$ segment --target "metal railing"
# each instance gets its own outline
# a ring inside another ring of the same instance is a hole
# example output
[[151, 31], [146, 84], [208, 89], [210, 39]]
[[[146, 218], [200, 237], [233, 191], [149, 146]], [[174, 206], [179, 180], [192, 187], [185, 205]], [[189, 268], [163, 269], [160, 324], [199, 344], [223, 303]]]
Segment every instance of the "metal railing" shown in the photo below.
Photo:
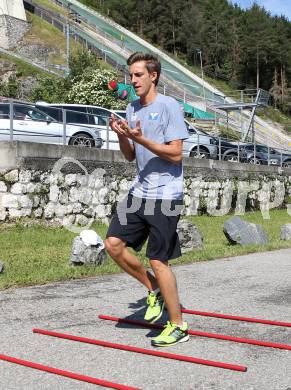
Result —
[[[45, 111], [41, 111], [41, 106], [26, 102], [9, 99], [2, 99], [0, 102], [0, 140], [17, 140], [50, 143], [91, 147], [94, 146], [104, 149], [119, 150], [119, 143], [116, 133], [112, 131], [109, 125], [109, 120], [110, 110], [107, 115], [100, 115], [84, 111], [68, 109], [63, 106], [55, 107], [47, 105], [43, 109], [49, 108], [57, 111], [59, 120], [54, 119]], [[206, 159], [214, 159], [222, 161], [246, 163], [257, 165], [277, 166], [282, 168], [291, 167], [291, 149], [275, 149], [267, 145], [237, 141], [232, 141], [228, 139], [220, 137], [215, 137], [191, 125], [189, 131], [189, 137], [183, 143], [183, 157]], [[86, 123], [76, 123], [69, 119], [71, 114], [80, 115], [87, 119]], [[30, 118], [21, 118], [16, 114], [19, 107], [22, 114], [29, 111], [35, 111], [30, 113]], [[58, 130], [49, 131], [49, 127], [51, 123], [58, 125]], [[26, 124], [20, 130], [19, 121]], [[35, 127], [36, 122], [40, 127]]]
[[[87, 146], [95, 146], [99, 148], [114, 149], [118, 149], [118, 139], [116, 135], [109, 127], [109, 116], [95, 114], [78, 110], [67, 109], [63, 107], [56, 107], [44, 106], [42, 111], [39, 107], [32, 103], [11, 99], [2, 98], [0, 101], [0, 140], [10, 140], [8, 141], [18, 140], [36, 142], [53, 143], [66, 145]], [[69, 120], [72, 114], [79, 116], [83, 116], [84, 122], [80, 123], [80, 120], [75, 122]], [[58, 112], [57, 118], [50, 115], [46, 112], [47, 108], [53, 109]], [[96, 124], [96, 121], [103, 124]]]

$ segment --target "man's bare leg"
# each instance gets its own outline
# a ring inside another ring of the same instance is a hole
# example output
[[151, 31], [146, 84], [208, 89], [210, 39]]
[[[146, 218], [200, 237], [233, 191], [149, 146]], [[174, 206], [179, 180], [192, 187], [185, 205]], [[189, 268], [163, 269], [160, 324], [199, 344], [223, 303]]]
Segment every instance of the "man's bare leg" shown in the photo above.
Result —
[[182, 325], [183, 323], [180, 304], [177, 288], [176, 278], [170, 267], [169, 267], [167, 262], [163, 262], [159, 260], [153, 260], [155, 259], [151, 260], [150, 259], [150, 263], [155, 275], [157, 283], [160, 289], [161, 293], [163, 297], [168, 310], [169, 318], [171, 322], [177, 325]]
[[146, 269], [138, 259], [138, 258], [131, 253], [127, 248], [125, 243], [121, 239], [114, 237], [108, 237], [105, 241], [105, 246], [107, 251], [113, 259], [124, 271], [132, 276], [139, 281], [150, 291], [155, 290], [158, 286], [156, 279], [151, 273], [146, 270]]

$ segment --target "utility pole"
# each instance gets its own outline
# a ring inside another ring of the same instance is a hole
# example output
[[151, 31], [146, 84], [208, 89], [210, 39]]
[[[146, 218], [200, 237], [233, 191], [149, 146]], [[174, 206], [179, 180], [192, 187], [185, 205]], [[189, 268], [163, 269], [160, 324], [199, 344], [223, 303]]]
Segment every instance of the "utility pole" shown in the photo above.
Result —
[[73, 36], [73, 32], [71, 34], [70, 28], [70, 20], [71, 20], [76, 23], [81, 23], [81, 20], [77, 12], [73, 10], [70, 8], [72, 4], [69, 1], [67, 6], [68, 10], [68, 13], [66, 21], [66, 47], [67, 67], [67, 74], [71, 73], [70, 72], [70, 35], [72, 34]]
[[69, 20], [67, 20], [66, 27], [66, 49], [67, 67], [67, 73], [69, 76], [70, 70], [70, 29]]
[[70, 71], [70, 28], [69, 19], [71, 15], [71, 8], [70, 10], [71, 4], [72, 3], [68, 2], [67, 6], [67, 10], [66, 27], [66, 51], [67, 69], [67, 75], [69, 75]]

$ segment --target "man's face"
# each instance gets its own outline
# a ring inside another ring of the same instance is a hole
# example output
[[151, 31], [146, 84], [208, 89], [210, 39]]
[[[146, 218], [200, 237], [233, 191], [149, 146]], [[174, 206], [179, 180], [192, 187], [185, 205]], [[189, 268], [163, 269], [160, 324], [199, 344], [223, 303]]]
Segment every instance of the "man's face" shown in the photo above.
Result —
[[154, 84], [153, 83], [157, 76], [157, 72], [149, 73], [147, 69], [145, 61], [140, 61], [130, 65], [129, 70], [130, 75], [132, 84], [135, 89], [135, 92], [137, 96], [142, 97], [147, 95]]

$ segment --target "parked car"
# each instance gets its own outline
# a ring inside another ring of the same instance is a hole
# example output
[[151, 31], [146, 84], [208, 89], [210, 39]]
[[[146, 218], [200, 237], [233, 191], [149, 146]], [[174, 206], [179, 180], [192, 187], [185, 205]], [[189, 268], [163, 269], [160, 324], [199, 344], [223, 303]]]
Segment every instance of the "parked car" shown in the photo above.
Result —
[[199, 129], [198, 129], [192, 124], [185, 119], [185, 124], [190, 137], [184, 140], [183, 145], [183, 157], [190, 157], [206, 159], [217, 159], [217, 147], [215, 139], [213, 137]]
[[[107, 149], [119, 150], [118, 138], [115, 132], [113, 132], [110, 128], [107, 135], [107, 122], [112, 113], [120, 119], [124, 119], [126, 112], [121, 110], [110, 110], [106, 108], [91, 105], [73, 104], [51, 104], [44, 102], [36, 102], [36, 106], [59, 122], [63, 122], [63, 113], [62, 109], [66, 109], [66, 122], [70, 124], [76, 124], [100, 131], [100, 134], [104, 142], [102, 148]], [[107, 142], [107, 138], [108, 136], [108, 145]]]
[[126, 119], [126, 110], [112, 110], [114, 114], [116, 114], [124, 119]]
[[[14, 103], [13, 106], [13, 139], [16, 140], [42, 143], [63, 144], [63, 124], [57, 121], [53, 118], [30, 104]], [[101, 147], [103, 143], [100, 133], [98, 129], [83, 127], [84, 126], [66, 125], [66, 144], [71, 145], [102, 148]], [[10, 140], [10, 108], [9, 103], [0, 103], [0, 140]]]
[[287, 168], [291, 168], [291, 155], [289, 154], [283, 154], [282, 157], [282, 166]]
[[228, 139], [222, 138], [214, 137], [217, 147], [217, 159], [221, 159], [222, 161], [224, 153], [230, 149], [235, 149], [233, 148], [237, 147], [237, 141], [233, 141]]
[[[240, 144], [239, 147], [239, 154], [238, 151], [238, 147], [231, 149], [229, 149], [223, 154], [222, 159], [228, 161], [239, 162], [237, 161], [258, 165], [262, 164], [265, 165], [272, 165], [281, 166], [281, 153], [275, 149], [266, 147], [268, 146], [257, 144]], [[291, 155], [286, 154], [282, 154], [282, 160], [283, 166], [291, 166]]]

